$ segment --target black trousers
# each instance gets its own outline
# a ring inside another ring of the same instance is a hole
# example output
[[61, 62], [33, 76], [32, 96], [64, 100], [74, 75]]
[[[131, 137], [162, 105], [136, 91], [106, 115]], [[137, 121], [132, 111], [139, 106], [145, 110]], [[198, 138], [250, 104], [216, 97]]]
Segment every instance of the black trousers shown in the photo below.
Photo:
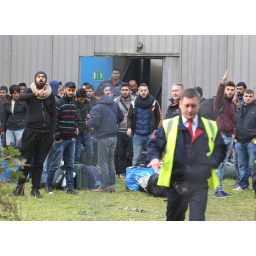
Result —
[[117, 142], [116, 146], [118, 155], [118, 162], [121, 174], [124, 175], [126, 174], [126, 151], [126, 147], [128, 150], [130, 162], [130, 167], [132, 163], [133, 151], [133, 147], [132, 136], [128, 136], [126, 133], [118, 132], [117, 134]]
[[200, 184], [188, 195], [179, 195], [176, 191], [171, 185], [167, 195], [167, 211], [166, 213], [167, 221], [184, 221], [185, 217], [185, 214], [188, 208], [188, 203], [189, 205], [189, 211], [190, 209], [189, 220], [192, 221], [204, 221], [205, 219], [205, 214], [207, 202], [208, 192], [208, 183], [206, 182], [201, 184]]
[[[50, 149], [53, 143], [54, 139], [52, 132], [42, 133], [32, 132], [28, 131], [25, 129], [22, 136], [21, 147], [21, 157], [26, 160], [26, 164], [31, 164], [31, 160], [34, 153], [34, 165], [32, 175], [32, 189], [35, 188], [39, 189], [40, 187], [40, 181], [42, 173], [43, 168], [43, 164]], [[25, 167], [22, 171], [25, 178], [19, 178], [18, 183], [18, 185], [21, 185], [25, 183], [30, 167]]]

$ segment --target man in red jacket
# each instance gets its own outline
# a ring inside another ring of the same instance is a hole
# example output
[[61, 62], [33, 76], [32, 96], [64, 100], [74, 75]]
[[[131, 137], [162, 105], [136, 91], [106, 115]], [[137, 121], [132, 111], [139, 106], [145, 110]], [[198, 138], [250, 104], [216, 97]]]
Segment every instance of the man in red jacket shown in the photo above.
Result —
[[226, 163], [231, 149], [233, 144], [233, 140], [235, 132], [235, 128], [234, 124], [236, 115], [236, 107], [233, 101], [232, 101], [235, 94], [235, 84], [230, 81], [225, 84], [225, 82], [228, 76], [228, 71], [227, 69], [219, 86], [217, 94], [213, 102], [214, 115], [216, 115], [222, 106], [224, 101], [225, 105], [224, 112], [216, 118], [217, 125], [223, 139], [227, 147], [226, 157], [224, 161], [219, 165], [217, 173], [216, 173], [219, 179], [219, 186], [216, 188], [214, 197], [221, 198], [231, 197], [232, 195], [224, 191], [222, 186], [223, 174], [224, 173], [223, 168]]

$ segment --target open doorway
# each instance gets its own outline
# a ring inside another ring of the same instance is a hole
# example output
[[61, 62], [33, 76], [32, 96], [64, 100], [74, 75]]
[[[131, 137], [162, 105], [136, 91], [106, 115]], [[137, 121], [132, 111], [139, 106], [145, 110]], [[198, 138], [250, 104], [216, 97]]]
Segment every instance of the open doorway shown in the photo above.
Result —
[[136, 80], [138, 84], [144, 83], [148, 84], [149, 88], [150, 94], [155, 97], [161, 106], [162, 102], [162, 95], [160, 85], [162, 84], [163, 68], [163, 59], [144, 58], [118, 57], [113, 57], [113, 67], [120, 69], [121, 77], [124, 82], [128, 82], [131, 80]]

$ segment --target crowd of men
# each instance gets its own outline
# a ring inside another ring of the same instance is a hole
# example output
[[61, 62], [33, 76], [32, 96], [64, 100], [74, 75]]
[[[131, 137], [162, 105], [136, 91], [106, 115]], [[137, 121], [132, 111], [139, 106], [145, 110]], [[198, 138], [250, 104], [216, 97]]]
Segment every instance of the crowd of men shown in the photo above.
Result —
[[[85, 164], [89, 166], [98, 164], [101, 175], [101, 186], [92, 192], [115, 192], [115, 186], [116, 174], [125, 181], [127, 166], [135, 166], [141, 157], [143, 147], [148, 145], [155, 133], [162, 125], [162, 115], [160, 105], [149, 92], [148, 84], [143, 83], [138, 86], [136, 80], [130, 80], [128, 84], [120, 80], [120, 73], [119, 69], [113, 69], [110, 79], [102, 82], [95, 91], [93, 84], [84, 83], [80, 89], [76, 90], [77, 86], [74, 82], [67, 82], [64, 86], [60, 80], [52, 80], [47, 84], [47, 74], [42, 71], [36, 73], [33, 82], [28, 89], [25, 83], [9, 86], [9, 96], [7, 86], [0, 86], [0, 93], [1, 101], [0, 108], [1, 132], [3, 144], [10, 145], [16, 145], [17, 141], [21, 140], [21, 157], [26, 159], [26, 163], [30, 165], [33, 158], [32, 186], [31, 195], [41, 198], [39, 190], [42, 173], [47, 173], [45, 192], [53, 195], [52, 184], [55, 172], [59, 168], [62, 157], [65, 163], [66, 189], [69, 194], [80, 194], [74, 187], [74, 181], [73, 176], [74, 164], [80, 163], [81, 153], [81, 147], [85, 151], [86, 157]], [[234, 190], [240, 191], [249, 187], [249, 177], [256, 149], [255, 140], [256, 142], [256, 104], [254, 100], [254, 92], [248, 88], [244, 82], [240, 82], [236, 85], [230, 81], [226, 82], [228, 75], [228, 71], [226, 71], [219, 86], [216, 96], [213, 101], [213, 110], [218, 129], [226, 147], [225, 158], [216, 170], [220, 185], [216, 188], [214, 197], [219, 198], [231, 197], [232, 195], [224, 191], [222, 186], [223, 174], [223, 168], [227, 161], [232, 147], [238, 180], [234, 186]], [[172, 97], [164, 117], [168, 119], [181, 115], [181, 96], [184, 90], [182, 83], [173, 83], [172, 88]], [[11, 195], [24, 195], [25, 182], [32, 167], [27, 166], [22, 170], [25, 178], [19, 178], [17, 186]], [[195, 86], [201, 104], [205, 101], [202, 88]], [[52, 160], [47, 168], [47, 158]], [[218, 113], [224, 104], [224, 112]]]

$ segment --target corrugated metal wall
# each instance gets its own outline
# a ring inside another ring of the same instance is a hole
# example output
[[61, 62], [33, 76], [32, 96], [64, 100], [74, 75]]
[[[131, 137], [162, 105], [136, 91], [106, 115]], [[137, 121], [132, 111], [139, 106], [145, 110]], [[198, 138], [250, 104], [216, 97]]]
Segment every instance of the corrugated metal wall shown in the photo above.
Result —
[[[163, 93], [163, 100], [164, 104], [168, 105], [168, 98], [172, 96], [170, 87], [173, 82], [183, 82], [186, 88], [196, 85], [203, 87], [205, 97], [209, 97], [216, 94], [217, 88], [226, 68], [230, 71], [229, 75], [229, 79], [235, 82], [244, 81], [250, 89], [255, 89], [256, 79], [256, 72], [253, 70], [256, 65], [256, 36], [199, 36], [181, 36], [163, 35], [159, 36], [155, 35], [121, 35], [117, 36], [113, 35], [95, 36], [91, 35], [77, 36], [6, 36], [2, 35], [0, 38], [0, 81], [1, 85], [9, 86], [16, 83], [24, 82], [29, 85], [33, 80], [34, 75], [38, 70], [42, 70], [46, 72], [48, 76], [48, 81], [52, 79], [58, 79], [63, 82], [74, 81], [78, 86], [79, 82], [80, 56], [102, 56], [106, 55], [111, 56], [145, 56], [160, 57], [167, 56], [163, 63], [164, 68]], [[138, 42], [143, 42], [143, 47], [140, 51], [136, 51]]]

